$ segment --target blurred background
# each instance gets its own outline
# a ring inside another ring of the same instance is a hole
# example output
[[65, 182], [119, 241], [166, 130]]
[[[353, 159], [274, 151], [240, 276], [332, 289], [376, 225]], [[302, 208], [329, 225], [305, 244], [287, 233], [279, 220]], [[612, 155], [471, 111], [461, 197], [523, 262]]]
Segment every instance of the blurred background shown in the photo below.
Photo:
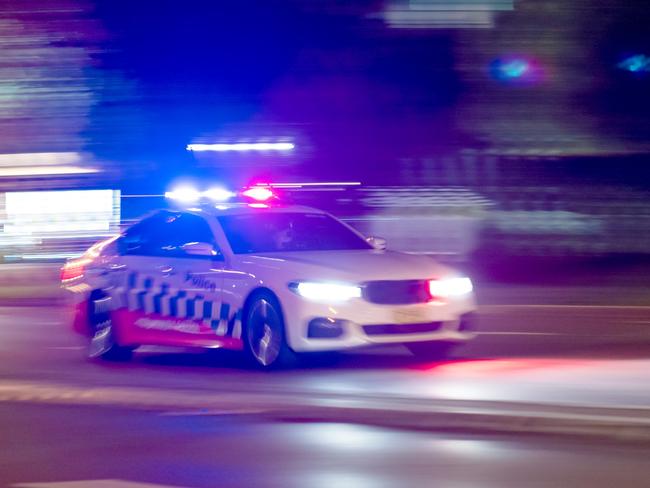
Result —
[[[489, 488], [533, 486], [647, 487], [650, 437], [650, 10], [645, 0], [0, 0], [0, 486], [94, 488], [254, 486], [346, 488], [436, 486]], [[256, 183], [313, 183], [279, 190], [283, 200], [327, 209], [368, 235], [387, 238], [389, 249], [430, 254], [453, 264], [473, 279], [479, 305], [477, 338], [441, 361], [417, 361], [401, 346], [312, 358], [296, 369], [269, 373], [248, 369], [236, 353], [142, 348], [130, 364], [85, 361], [87, 345], [72, 333], [58, 278], [61, 263], [166, 202], [163, 193], [181, 183], [237, 189]]]
[[329, 209], [364, 232], [385, 237], [393, 249], [434, 254], [491, 273], [514, 260], [558, 259], [629, 258], [638, 263], [650, 254], [650, 137], [650, 43], [648, 6], [643, 1], [475, 0], [246, 1], [209, 3], [196, 0], [147, 2], [87, 0], [2, 0], [0, 6], [0, 259], [4, 263], [59, 262], [165, 202], [160, 195], [178, 180], [199, 179], [235, 188], [256, 182], [361, 182], [359, 186], [286, 194], [287, 199]]

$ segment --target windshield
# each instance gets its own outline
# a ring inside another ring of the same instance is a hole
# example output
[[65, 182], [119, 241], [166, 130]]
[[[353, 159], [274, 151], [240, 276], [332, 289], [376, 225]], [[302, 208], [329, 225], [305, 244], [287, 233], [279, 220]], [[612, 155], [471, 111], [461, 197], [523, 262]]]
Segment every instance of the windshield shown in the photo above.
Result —
[[277, 213], [254, 215], [231, 215], [218, 217], [232, 249], [235, 254], [298, 251], [343, 250], [371, 249], [370, 245], [363, 239], [344, 225], [331, 217], [323, 214], [299, 213]]

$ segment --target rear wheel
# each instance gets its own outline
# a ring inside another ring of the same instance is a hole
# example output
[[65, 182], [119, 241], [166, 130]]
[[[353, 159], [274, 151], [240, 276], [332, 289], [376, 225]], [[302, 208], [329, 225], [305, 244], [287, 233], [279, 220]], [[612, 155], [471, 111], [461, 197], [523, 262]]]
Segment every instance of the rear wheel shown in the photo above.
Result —
[[426, 360], [441, 360], [447, 358], [450, 354], [455, 345], [454, 343], [444, 342], [435, 342], [415, 342], [406, 344], [406, 346], [412, 354], [414, 356], [419, 359]]
[[255, 296], [247, 308], [244, 323], [244, 348], [250, 360], [258, 367], [269, 368], [289, 365], [295, 361], [295, 355], [288, 346], [286, 339], [284, 322], [279, 304], [273, 295], [265, 293]]
[[89, 305], [90, 308], [89, 313], [90, 337], [87, 354], [89, 358], [94, 359], [98, 358], [115, 361], [125, 361], [130, 359], [132, 355], [133, 349], [121, 346], [116, 343], [110, 307], [110, 296], [97, 296], [92, 298]]

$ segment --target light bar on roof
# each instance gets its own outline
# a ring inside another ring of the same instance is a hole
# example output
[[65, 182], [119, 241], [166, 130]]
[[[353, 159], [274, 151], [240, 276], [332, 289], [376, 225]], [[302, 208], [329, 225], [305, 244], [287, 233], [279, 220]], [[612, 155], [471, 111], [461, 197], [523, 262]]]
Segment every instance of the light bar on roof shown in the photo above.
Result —
[[216, 187], [210, 188], [204, 191], [201, 191], [191, 186], [181, 186], [173, 189], [173, 190], [165, 192], [165, 197], [172, 200], [187, 204], [195, 203], [203, 199], [207, 199], [216, 202], [224, 202], [235, 196], [236, 194], [230, 191], [220, 187]]
[[227, 152], [232, 151], [236, 152], [259, 151], [291, 151], [295, 148], [295, 144], [288, 142], [265, 142], [245, 143], [228, 143], [206, 144], [190, 144], [185, 148], [189, 151], [206, 151]]
[[227, 200], [235, 196], [235, 193], [225, 189], [217, 187], [211, 188], [203, 192], [202, 195], [207, 198], [213, 201], [218, 202], [222, 202]]
[[264, 187], [252, 187], [242, 192], [242, 195], [251, 199], [262, 202], [271, 199], [274, 195], [273, 191], [268, 188]]
[[184, 203], [193, 203], [198, 201], [201, 197], [201, 193], [197, 189], [190, 187], [180, 187], [165, 193], [165, 197], [174, 200]]

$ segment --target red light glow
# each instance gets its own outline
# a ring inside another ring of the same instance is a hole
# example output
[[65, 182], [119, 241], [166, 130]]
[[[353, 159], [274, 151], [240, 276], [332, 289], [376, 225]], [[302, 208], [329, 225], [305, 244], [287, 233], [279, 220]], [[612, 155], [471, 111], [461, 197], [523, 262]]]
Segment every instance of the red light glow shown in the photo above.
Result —
[[62, 267], [60, 277], [62, 282], [66, 282], [77, 279], [83, 277], [85, 270], [85, 266], [91, 262], [89, 259], [78, 259], [80, 260], [71, 261], [67, 263]]
[[270, 189], [262, 187], [253, 187], [246, 190], [242, 193], [243, 196], [259, 201], [266, 201], [274, 197], [274, 193]]
[[429, 280], [428, 286], [428, 290], [430, 298], [430, 303], [438, 305], [442, 305], [446, 303], [444, 295], [440, 294], [440, 291], [438, 287], [438, 280]]

